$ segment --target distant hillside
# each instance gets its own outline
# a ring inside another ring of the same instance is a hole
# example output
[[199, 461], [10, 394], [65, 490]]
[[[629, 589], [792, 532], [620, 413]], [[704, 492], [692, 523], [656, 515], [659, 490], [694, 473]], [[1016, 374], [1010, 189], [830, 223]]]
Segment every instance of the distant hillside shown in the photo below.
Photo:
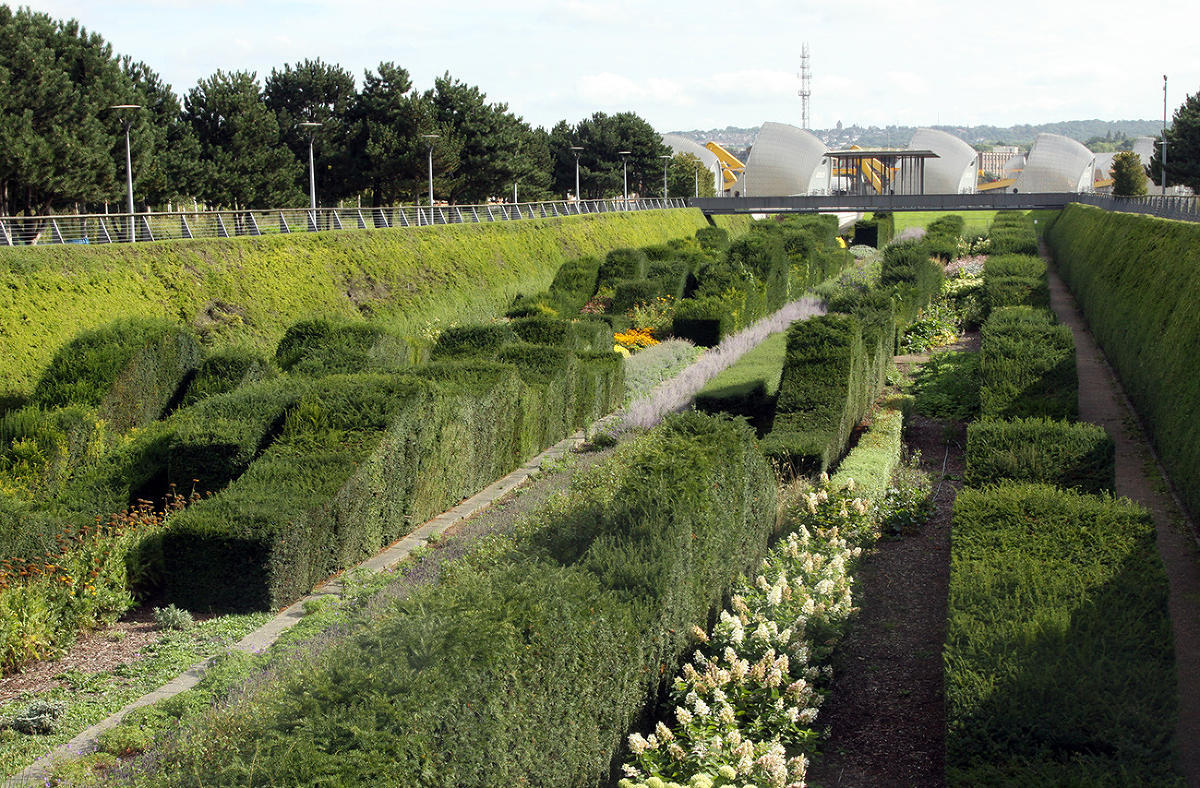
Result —
[[[1096, 138], [1114, 138], [1158, 135], [1161, 129], [1161, 120], [1128, 120], [1108, 121], [1093, 119], [1040, 124], [1023, 124], [1009, 127], [983, 126], [964, 127], [937, 125], [931, 127], [956, 135], [976, 147], [998, 144], [1029, 146], [1038, 133], [1053, 133], [1063, 135], [1085, 143]], [[846, 147], [855, 144], [865, 147], [899, 147], [907, 145], [917, 127], [908, 126], [866, 127], [852, 125], [841, 128], [812, 130], [814, 134], [832, 147]], [[723, 129], [697, 130], [672, 132], [701, 143], [713, 140], [732, 150], [745, 150], [751, 146], [758, 131], [758, 127], [748, 128], [727, 127]]]

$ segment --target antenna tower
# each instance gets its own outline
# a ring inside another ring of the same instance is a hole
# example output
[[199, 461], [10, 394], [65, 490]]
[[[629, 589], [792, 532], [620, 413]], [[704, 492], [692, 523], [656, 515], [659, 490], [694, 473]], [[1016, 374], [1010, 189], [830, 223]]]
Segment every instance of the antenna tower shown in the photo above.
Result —
[[802, 46], [800, 79], [801, 83], [801, 88], [798, 93], [802, 101], [802, 128], [806, 129], [810, 128], [811, 75], [809, 45], [806, 41]]

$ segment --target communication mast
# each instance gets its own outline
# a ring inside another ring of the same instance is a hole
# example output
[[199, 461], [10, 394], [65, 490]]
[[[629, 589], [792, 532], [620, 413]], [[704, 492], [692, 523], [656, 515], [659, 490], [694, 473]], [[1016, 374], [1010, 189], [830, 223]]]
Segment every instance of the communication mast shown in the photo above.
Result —
[[806, 129], [810, 128], [811, 75], [809, 45], [806, 41], [802, 46], [801, 63], [801, 71], [799, 75], [801, 82], [801, 88], [798, 93], [802, 100], [802, 128]]

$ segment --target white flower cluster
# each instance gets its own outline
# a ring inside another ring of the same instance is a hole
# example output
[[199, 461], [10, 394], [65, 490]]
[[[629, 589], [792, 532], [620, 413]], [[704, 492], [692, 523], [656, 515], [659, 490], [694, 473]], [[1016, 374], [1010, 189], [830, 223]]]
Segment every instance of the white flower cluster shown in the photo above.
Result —
[[809, 517], [770, 551], [753, 580], [744, 579], [735, 587], [729, 610], [722, 611], [710, 637], [697, 627], [692, 632], [701, 645], [674, 682], [674, 726], [659, 722], [653, 735], [634, 734], [628, 738], [634, 762], [625, 765], [621, 788], [715, 788], [750, 785], [777, 788], [803, 788], [808, 762], [803, 754], [787, 757], [815, 739], [812, 727], [823, 697], [818, 685], [832, 674], [827, 661], [831, 636], [839, 632], [853, 610], [849, 567], [862, 551], [849, 544], [842, 531], [861, 534], [870, 508], [867, 502], [827, 491], [828, 479], [804, 500]]

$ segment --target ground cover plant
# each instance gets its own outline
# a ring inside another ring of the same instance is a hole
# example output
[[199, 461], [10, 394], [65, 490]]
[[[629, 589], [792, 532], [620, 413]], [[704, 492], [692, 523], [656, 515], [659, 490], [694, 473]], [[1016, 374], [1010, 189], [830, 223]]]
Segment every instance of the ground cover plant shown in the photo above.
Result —
[[[605, 774], [647, 695], [676, 670], [691, 621], [704, 620], [737, 574], [760, 556], [775, 525], [775, 482], [744, 424], [687, 413], [617, 450], [619, 457], [579, 482], [572, 498], [559, 500], [512, 535], [501, 538], [432, 585], [372, 610], [360, 630], [284, 674], [243, 688], [229, 705], [198, 716], [196, 724], [131, 768], [134, 784], [259, 784], [328, 781], [349, 785], [416, 779], [425, 784], [486, 784], [522, 778], [544, 784], [598, 782]], [[367, 696], [383, 701], [368, 716], [356, 713]], [[343, 727], [349, 713], [357, 718], [354, 733]]]
[[976, 486], [1003, 479], [1027, 482], [1039, 482], [1090, 493], [1111, 492], [1115, 490], [1114, 442], [1103, 427], [1080, 422], [1074, 423], [1043, 418], [1007, 420], [980, 420], [967, 426], [965, 483]]
[[932, 354], [929, 360], [915, 372], [913, 379], [914, 406], [917, 412], [932, 418], [968, 421], [979, 416], [979, 353], [963, 351], [944, 351]]
[[1190, 481], [1200, 478], [1200, 427], [1192, 416], [1200, 406], [1200, 378], [1184, 371], [1194, 368], [1196, 347], [1200, 347], [1200, 323], [1196, 319], [1196, 304], [1200, 302], [1200, 229], [1193, 223], [1175, 222], [1072, 205], [1064, 210], [1047, 235], [1057, 267], [1075, 295], [1095, 337], [1115, 369], [1136, 410], [1148, 426], [1149, 435], [1190, 512], [1200, 512], [1200, 489]]
[[1045, 485], [1005, 483], [990, 488], [961, 490], [955, 503], [945, 664], [947, 709], [947, 783], [954, 786], [990, 784], [1051, 785], [1182, 785], [1171, 764], [1175, 708], [1172, 638], [1166, 605], [1166, 579], [1155, 546], [1154, 526], [1147, 512], [1129, 501], [1068, 491]]

